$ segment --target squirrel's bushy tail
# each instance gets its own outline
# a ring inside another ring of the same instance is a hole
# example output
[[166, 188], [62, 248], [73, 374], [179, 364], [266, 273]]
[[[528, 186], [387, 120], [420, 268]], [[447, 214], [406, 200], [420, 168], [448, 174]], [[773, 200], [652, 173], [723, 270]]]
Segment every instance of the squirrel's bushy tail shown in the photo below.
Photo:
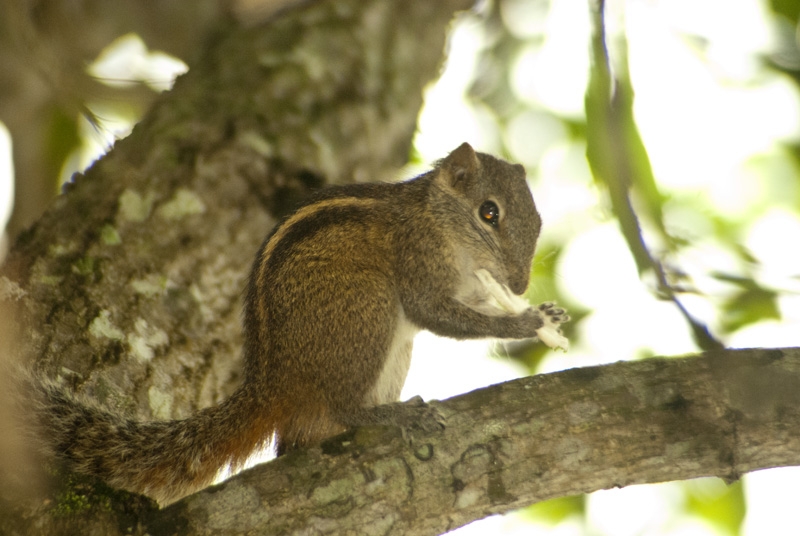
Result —
[[68, 469], [101, 478], [111, 486], [150, 496], [163, 505], [171, 503], [212, 483], [221, 470], [226, 468], [239, 469], [254, 451], [265, 446], [271, 438], [272, 426], [259, 420], [267, 414], [254, 406], [254, 398], [249, 396], [244, 386], [222, 404], [202, 410], [183, 420], [139, 422], [113, 413], [90, 400], [79, 397], [50, 381], [37, 379], [32, 382], [36, 393], [35, 410], [47, 451], [67, 464]]

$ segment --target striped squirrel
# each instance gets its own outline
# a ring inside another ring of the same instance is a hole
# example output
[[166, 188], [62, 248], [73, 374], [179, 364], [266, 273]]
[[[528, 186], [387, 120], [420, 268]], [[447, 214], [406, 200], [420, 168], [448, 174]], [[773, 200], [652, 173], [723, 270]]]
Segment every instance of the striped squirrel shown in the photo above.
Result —
[[244, 381], [228, 399], [182, 420], [142, 422], [126, 419], [47, 381], [40, 382], [38, 416], [52, 452], [74, 471], [99, 476], [112, 486], [148, 495], [164, 506], [211, 484], [222, 468], [238, 469], [254, 451], [267, 445], [275, 432], [279, 455], [358, 425], [389, 424], [405, 429], [441, 427], [439, 413], [426, 403], [397, 403], [409, 367], [413, 336], [422, 328], [455, 339], [491, 337], [517, 339], [539, 336], [546, 344], [567, 348], [557, 326], [570, 319], [563, 310], [549, 303], [533, 307], [520, 297], [527, 287], [541, 221], [525, 179], [524, 168], [475, 151], [465, 142], [425, 174], [404, 182], [339, 186], [322, 190], [279, 224], [265, 240], [254, 262], [244, 299]]

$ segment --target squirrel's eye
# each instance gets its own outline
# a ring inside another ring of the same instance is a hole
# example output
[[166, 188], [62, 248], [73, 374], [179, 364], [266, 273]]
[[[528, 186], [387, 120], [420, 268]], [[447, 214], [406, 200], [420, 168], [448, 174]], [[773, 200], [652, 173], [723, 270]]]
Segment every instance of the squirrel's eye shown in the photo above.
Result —
[[479, 207], [479, 214], [482, 220], [489, 225], [496, 226], [499, 221], [500, 211], [497, 205], [492, 201], [486, 201]]

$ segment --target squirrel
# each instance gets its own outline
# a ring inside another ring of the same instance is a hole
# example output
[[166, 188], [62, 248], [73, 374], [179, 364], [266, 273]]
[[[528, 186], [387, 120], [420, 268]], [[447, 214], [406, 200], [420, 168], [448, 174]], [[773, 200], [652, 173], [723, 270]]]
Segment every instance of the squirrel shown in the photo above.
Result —
[[380, 424], [431, 429], [443, 424], [437, 410], [418, 399], [411, 403], [397, 403], [408, 369], [414, 335], [422, 328], [455, 339], [496, 337], [514, 339], [539, 337], [549, 345], [567, 348], [558, 326], [569, 319], [564, 310], [549, 302], [534, 308], [520, 296], [526, 290], [541, 222], [522, 167], [479, 152], [465, 142], [423, 175], [403, 182], [353, 184], [322, 189], [276, 226], [258, 251], [244, 295], [244, 380], [228, 399], [182, 420], [140, 422], [122, 417], [47, 380], [38, 380], [38, 420], [47, 436], [48, 450], [74, 471], [100, 477], [111, 486], [150, 496], [163, 506], [210, 485], [223, 468], [239, 469], [253, 452], [268, 445], [274, 433], [278, 455], [319, 442], [325, 438], [359, 425]]

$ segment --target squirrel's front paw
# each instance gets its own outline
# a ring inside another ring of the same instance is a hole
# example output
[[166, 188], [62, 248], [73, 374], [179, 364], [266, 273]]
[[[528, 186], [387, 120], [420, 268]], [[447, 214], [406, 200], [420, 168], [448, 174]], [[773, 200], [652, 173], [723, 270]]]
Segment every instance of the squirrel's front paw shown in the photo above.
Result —
[[552, 302], [546, 302], [541, 304], [537, 308], [541, 315], [544, 325], [540, 328], [536, 330], [536, 334], [539, 339], [549, 347], [561, 349], [567, 351], [569, 347], [569, 342], [563, 335], [560, 329], [560, 325], [569, 321], [570, 318], [565, 309], [558, 307]]

